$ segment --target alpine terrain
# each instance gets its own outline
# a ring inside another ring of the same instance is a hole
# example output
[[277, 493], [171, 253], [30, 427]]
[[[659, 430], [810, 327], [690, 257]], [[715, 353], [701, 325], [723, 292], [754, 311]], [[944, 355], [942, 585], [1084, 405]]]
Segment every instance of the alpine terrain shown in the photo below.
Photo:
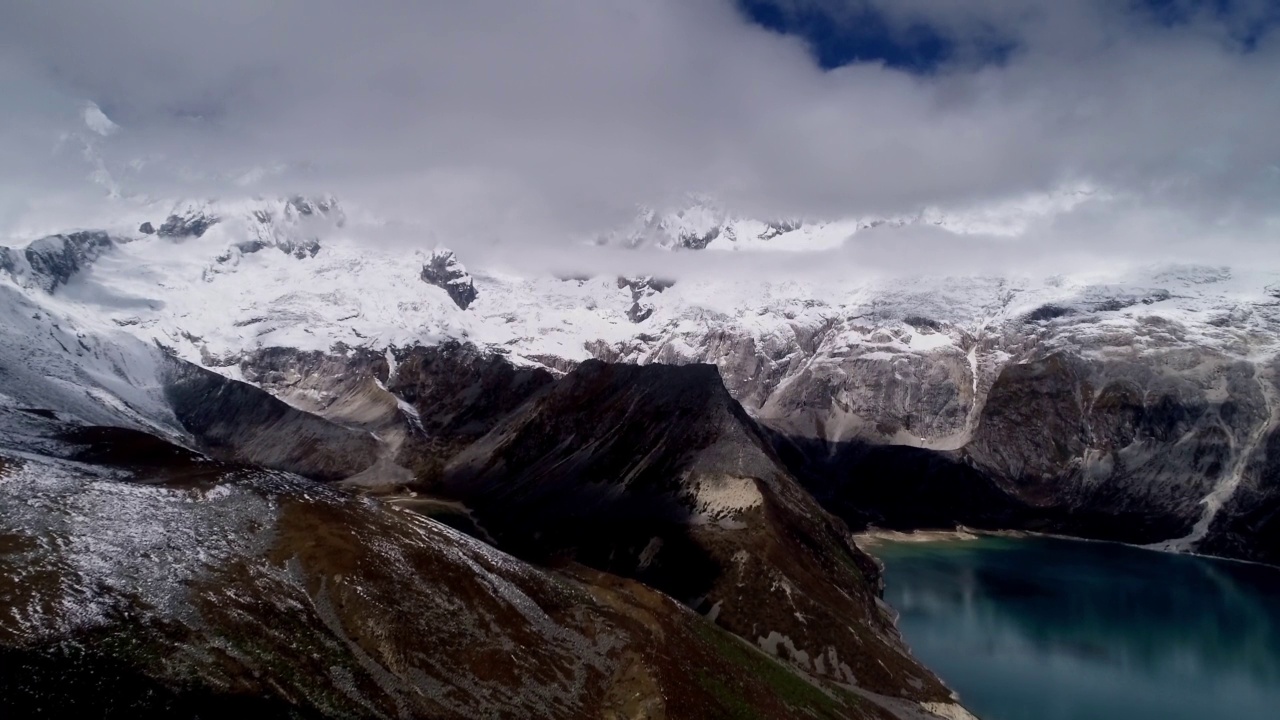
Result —
[[0, 606], [0, 703], [9, 713], [204, 718], [250, 712], [280, 717], [970, 718], [948, 688], [909, 654], [882, 599], [881, 568], [852, 541], [856, 530], [966, 527], [1047, 532], [1280, 564], [1280, 274], [1254, 268], [1159, 265], [1087, 276], [767, 277], [701, 271], [742, 257], [822, 257], [884, 225], [999, 234], [1090, 200], [1085, 188], [971, 212], [828, 220], [739, 218], [699, 195], [670, 210], [643, 209], [629, 226], [574, 241], [583, 251], [670, 265], [671, 275], [489, 268], [435, 242], [370, 240], [368, 214], [328, 195], [169, 201], [122, 195], [92, 224], [29, 232], [0, 247]]

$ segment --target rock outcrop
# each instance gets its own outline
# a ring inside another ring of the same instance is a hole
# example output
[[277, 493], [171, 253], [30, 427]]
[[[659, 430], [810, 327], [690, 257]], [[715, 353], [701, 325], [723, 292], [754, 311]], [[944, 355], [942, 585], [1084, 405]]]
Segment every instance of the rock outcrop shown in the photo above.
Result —
[[473, 280], [451, 250], [434, 250], [422, 268], [420, 276], [423, 282], [443, 289], [454, 303], [461, 309], [465, 310], [479, 297]]
[[0, 269], [8, 272], [21, 283], [35, 286], [47, 293], [53, 293], [57, 287], [65, 284], [76, 274], [88, 266], [105, 252], [114, 247], [114, 242], [107, 233], [100, 231], [82, 231], [49, 236], [33, 241], [24, 249], [19, 251], [8, 248], [0, 248]]
[[620, 289], [624, 288], [630, 291], [632, 299], [632, 304], [626, 315], [634, 323], [640, 323], [649, 318], [654, 312], [654, 306], [649, 300], [653, 295], [664, 291], [674, 285], [674, 281], [658, 279], [651, 276], [642, 277], [618, 277], [617, 284]]
[[1270, 562], [1280, 559], [1270, 518], [1279, 510], [1272, 458], [1276, 432], [1276, 390], [1273, 369], [1209, 352], [1180, 351], [1142, 359], [1088, 358], [1061, 352], [1005, 367], [987, 393], [968, 442], [952, 451], [857, 442], [835, 443], [792, 436], [779, 441], [784, 455], [823, 503], [853, 524], [902, 528], [965, 525], [995, 529], [1027, 529], [1201, 551]]
[[186, 212], [182, 215], [176, 214], [169, 215], [155, 233], [161, 237], [180, 239], [181, 238], [194, 237], [198, 238], [204, 235], [211, 227], [219, 222], [220, 218], [197, 209]]

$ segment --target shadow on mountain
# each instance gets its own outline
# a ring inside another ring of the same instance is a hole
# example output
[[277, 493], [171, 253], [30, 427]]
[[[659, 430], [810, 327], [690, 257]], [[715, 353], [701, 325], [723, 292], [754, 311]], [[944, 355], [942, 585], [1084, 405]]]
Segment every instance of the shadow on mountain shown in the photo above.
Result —
[[373, 464], [379, 451], [378, 441], [367, 432], [342, 426], [293, 407], [254, 386], [233, 380], [180, 359], [168, 357], [164, 369], [165, 395], [182, 427], [194, 438], [198, 449], [218, 459], [249, 464], [298, 474], [324, 481], [346, 478]]
[[707, 614], [722, 627], [813, 674], [904, 698], [946, 700], [947, 692], [907, 656], [886, 616], [876, 605], [878, 571], [873, 561], [849, 542], [846, 526], [822, 510], [783, 467], [763, 431], [727, 392], [714, 365], [612, 365], [590, 359], [540, 392], [452, 458], [428, 491], [466, 503], [501, 548], [538, 563], [574, 562], [644, 582]]
[[1147, 545], [1187, 536], [1204, 513], [1204, 498], [1236, 474], [1239, 486], [1199, 549], [1245, 559], [1276, 559], [1274, 548], [1277, 482], [1280, 450], [1257, 452], [1258, 438], [1269, 419], [1265, 378], [1247, 363], [1223, 363], [1209, 379], [1160, 372], [1142, 363], [1097, 360], [1057, 352], [1038, 360], [1005, 367], [993, 384], [965, 446], [953, 452], [852, 441], [836, 442], [773, 433], [773, 443], [789, 468], [823, 505], [855, 527], [875, 526], [903, 530], [965, 526], [988, 529], [1037, 531]]
[[857, 530], [873, 527], [903, 531], [922, 529], [949, 529], [961, 525], [978, 528], [1005, 529], [1021, 527], [1032, 521], [1033, 510], [995, 484], [990, 478], [962, 461], [955, 454], [914, 447], [875, 444], [853, 441], [832, 443], [818, 438], [786, 436], [774, 433], [770, 436], [781, 459], [821, 505]]
[[845, 521], [854, 530], [876, 528], [906, 531], [963, 527], [988, 530], [1019, 530], [1140, 544], [1154, 543], [1186, 533], [1186, 523], [1157, 507], [1129, 503], [1122, 486], [1100, 488], [1086, 497], [1067, 493], [1031, 501], [1008, 490], [989, 473], [975, 467], [963, 453], [859, 442], [831, 443], [820, 439], [774, 435], [773, 440], [780, 458], [823, 507]]
[[18, 649], [0, 646], [0, 709], [13, 718], [46, 717], [100, 718], [104, 720], [151, 720], [248, 717], [286, 720], [309, 720], [325, 716], [277, 697], [218, 692], [207, 686], [174, 687], [122, 664], [119, 658], [95, 649], [101, 643], [118, 643], [122, 639], [89, 635], [74, 642], [32, 649]]

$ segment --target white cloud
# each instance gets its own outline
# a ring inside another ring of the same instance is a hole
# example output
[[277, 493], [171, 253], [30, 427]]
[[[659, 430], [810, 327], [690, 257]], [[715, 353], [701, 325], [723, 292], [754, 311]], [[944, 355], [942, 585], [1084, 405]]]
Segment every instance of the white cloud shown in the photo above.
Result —
[[[157, 196], [317, 190], [332, 192], [408, 223], [505, 247], [541, 246], [619, 221], [638, 203], [660, 204], [689, 190], [710, 193], [744, 214], [818, 216], [885, 214], [989, 204], [1084, 184], [1123, 200], [1077, 208], [1067, 217], [991, 246], [912, 237], [942, 263], [991, 265], [1063, 255], [1138, 258], [1152, 252], [1243, 254], [1274, 238], [1279, 192], [1280, 43], [1273, 32], [1244, 53], [1225, 24], [1206, 16], [1169, 29], [1122, 14], [1120, 2], [1084, 2], [877, 2], [899, 23], [927, 21], [954, 34], [996, 32], [1017, 42], [1005, 64], [962, 63], [923, 78], [871, 64], [821, 72], [801, 42], [748, 24], [728, 0], [594, 0], [496, 0], [350, 3], [333, 0], [204, 3], [84, 2], [12, 5], [0, 29], [0, 77], [8, 125], [0, 138], [0, 222], [12, 226], [37, 209], [89, 202], [88, 168], [79, 152], [55, 151], [57, 134], [85, 124], [85, 99], [124, 131], [92, 134], [93, 148], [122, 190]], [[892, 251], [853, 250], [887, 262]]]
[[117, 125], [105, 115], [97, 105], [92, 102], [86, 102], [82, 110], [82, 116], [85, 124], [88, 129], [97, 134], [104, 137], [112, 135], [119, 130], [119, 126]]

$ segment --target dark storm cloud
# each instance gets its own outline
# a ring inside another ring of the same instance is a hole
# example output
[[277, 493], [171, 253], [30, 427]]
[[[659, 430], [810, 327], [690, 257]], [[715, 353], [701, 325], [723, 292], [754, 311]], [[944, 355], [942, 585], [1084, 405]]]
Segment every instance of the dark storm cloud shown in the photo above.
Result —
[[[83, 180], [86, 162], [101, 162], [124, 191], [156, 195], [327, 190], [388, 214], [451, 232], [529, 244], [605, 226], [641, 203], [661, 204], [686, 191], [708, 192], [745, 214], [819, 217], [910, 212], [925, 206], [960, 207], [1084, 183], [1116, 199], [1113, 221], [1090, 219], [1090, 228], [1144, 226], [1143, 237], [1104, 243], [1051, 227], [1014, 255], [1037, 256], [1064, 245], [1100, 252], [1148, 252], [1150, 227], [1169, 228], [1168, 248], [1195, 249], [1197, 236], [1261, 243], [1273, 235], [1280, 184], [1280, 43], [1269, 29], [1269, 2], [1200, 3], [1042, 2], [883, 0], [853, 3], [781, 0], [777, 7], [835, 14], [853, 4], [876, 11], [889, 39], [925, 28], [951, 48], [922, 71], [874, 59], [824, 70], [806, 38], [754, 24], [732, 0], [470, 0], [466, 2], [147, 2], [7, 3], [0, 17], [0, 71], [7, 126], [0, 143], [1, 214], [10, 218]], [[124, 129], [85, 148], [58, 136], [88, 98]], [[989, 45], [1003, 48], [997, 62], [982, 53]], [[956, 256], [982, 256], [966, 246]]]

